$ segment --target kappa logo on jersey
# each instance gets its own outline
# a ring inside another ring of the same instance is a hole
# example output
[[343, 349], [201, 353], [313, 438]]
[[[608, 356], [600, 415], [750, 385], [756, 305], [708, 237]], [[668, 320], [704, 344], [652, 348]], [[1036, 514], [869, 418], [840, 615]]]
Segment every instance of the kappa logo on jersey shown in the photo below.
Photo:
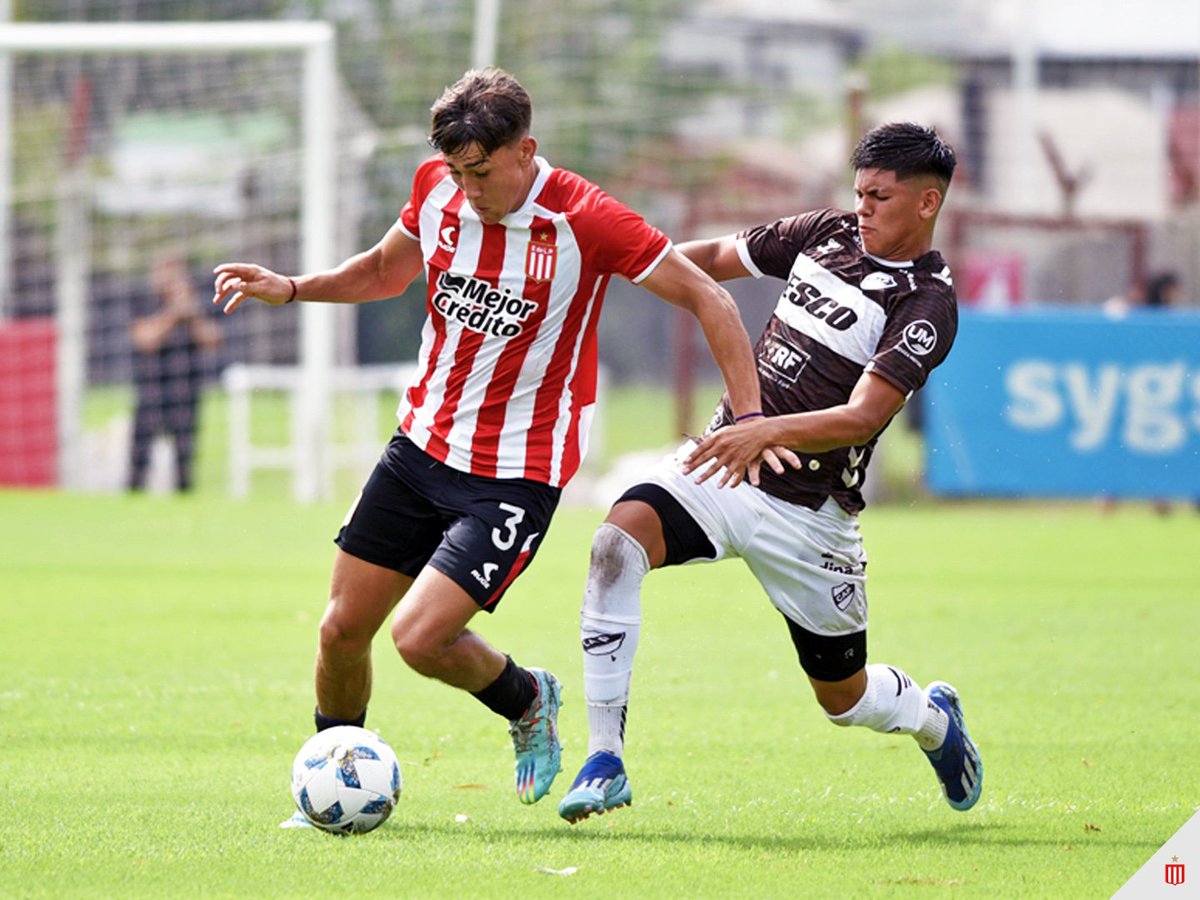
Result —
[[492, 577], [501, 566], [493, 562], [487, 562], [482, 565], [482, 573], [478, 570], [472, 570], [471, 575], [485, 588], [490, 588]]
[[896, 286], [896, 282], [891, 274], [883, 272], [872, 272], [863, 279], [860, 284], [860, 289], [864, 291], [872, 291], [885, 290]]
[[450, 225], [441, 230], [438, 242], [439, 248], [449, 253], [454, 253], [456, 249], [455, 232], [457, 230], [455, 226]]
[[810, 359], [810, 354], [800, 350], [783, 341], [776, 336], [772, 336], [764, 346], [764, 352], [759, 355], [760, 361], [767, 374], [774, 376], [775, 380], [794, 385]]
[[557, 257], [557, 247], [553, 244], [543, 241], [533, 240], [528, 244], [526, 258], [525, 270], [527, 277], [536, 282], [547, 282], [552, 280], [555, 274]]
[[846, 582], [831, 588], [831, 596], [835, 605], [839, 610], [844, 611], [849, 607], [854, 600], [856, 595], [856, 587], [854, 583]]
[[937, 332], [934, 326], [928, 320], [922, 319], [911, 323], [905, 328], [902, 339], [904, 345], [913, 355], [920, 356], [928, 355], [935, 349], [937, 341]]
[[433, 307], [446, 318], [461, 322], [468, 329], [487, 335], [505, 338], [513, 337], [522, 331], [522, 323], [538, 305], [506, 288], [496, 288], [487, 282], [474, 277], [442, 272], [437, 279], [437, 289], [432, 298]]
[[782, 299], [804, 310], [816, 318], [823, 320], [831, 327], [839, 331], [845, 331], [852, 327], [860, 318], [852, 308], [840, 304], [832, 298], [823, 295], [812, 285], [793, 276], [789, 280], [781, 295]]

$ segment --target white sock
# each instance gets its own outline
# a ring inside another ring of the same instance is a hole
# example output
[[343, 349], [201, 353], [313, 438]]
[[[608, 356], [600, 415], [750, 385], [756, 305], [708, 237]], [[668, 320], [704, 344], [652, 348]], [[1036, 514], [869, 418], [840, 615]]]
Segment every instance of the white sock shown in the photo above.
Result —
[[638, 542], [617, 526], [604, 522], [595, 533], [581, 614], [581, 643], [583, 651], [585, 699], [588, 707], [589, 733], [588, 755], [603, 750], [619, 756], [623, 753], [625, 720], [634, 658], [640, 634], [640, 590], [642, 581], [650, 567], [645, 551]]
[[847, 712], [837, 715], [827, 715], [831, 722], [840, 726], [863, 726], [882, 733], [911, 733], [924, 749], [936, 749], [944, 740], [948, 722], [946, 715], [927, 700], [921, 688], [902, 670], [889, 665], [871, 664], [866, 667], [867, 687], [858, 703]]

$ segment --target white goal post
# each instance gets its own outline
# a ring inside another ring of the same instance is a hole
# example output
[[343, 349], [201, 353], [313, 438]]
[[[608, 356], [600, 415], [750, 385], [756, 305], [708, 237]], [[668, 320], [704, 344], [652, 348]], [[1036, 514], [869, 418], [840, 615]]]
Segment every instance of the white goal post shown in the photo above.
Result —
[[[245, 50], [298, 51], [302, 56], [302, 93], [301, 264], [307, 272], [334, 265], [336, 90], [334, 29], [326, 22], [271, 21], [228, 23], [85, 23], [0, 25], [0, 247], [11, 247], [12, 169], [12, 96], [11, 63], [13, 54], [206, 54]], [[331, 380], [335, 351], [334, 307], [330, 304], [301, 305], [300, 370], [293, 438], [301, 465], [296, 471], [294, 494], [301, 502], [317, 499], [325, 491], [331, 410]], [[85, 387], [86, 281], [80, 266], [63, 265], [56, 287], [59, 484], [70, 489], [81, 484], [83, 454], [82, 407]], [[11, 314], [13, 281], [7, 256], [0, 253], [0, 324]], [[67, 245], [80, 238], [63, 222], [59, 241]]]

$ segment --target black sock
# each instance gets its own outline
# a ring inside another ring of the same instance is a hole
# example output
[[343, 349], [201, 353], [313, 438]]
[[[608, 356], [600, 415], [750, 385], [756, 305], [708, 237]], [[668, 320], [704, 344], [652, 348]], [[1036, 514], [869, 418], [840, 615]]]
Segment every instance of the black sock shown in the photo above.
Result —
[[528, 709], [537, 695], [537, 691], [533, 679], [528, 672], [518, 666], [508, 656], [506, 667], [494, 682], [482, 690], [472, 694], [491, 710], [511, 721], [520, 718]]
[[364, 726], [366, 715], [365, 709], [359, 716], [351, 720], [344, 720], [325, 716], [318, 708], [314, 708], [314, 721], [318, 732], [337, 726], [347, 725], [360, 727]]

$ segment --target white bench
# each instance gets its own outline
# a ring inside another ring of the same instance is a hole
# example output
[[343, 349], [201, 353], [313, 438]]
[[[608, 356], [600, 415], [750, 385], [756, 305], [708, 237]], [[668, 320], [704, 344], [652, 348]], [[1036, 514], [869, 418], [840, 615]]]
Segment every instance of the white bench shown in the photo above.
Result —
[[[335, 470], [349, 467], [366, 474], [381, 454], [388, 432], [380, 416], [380, 394], [386, 392], [403, 393], [416, 369], [415, 363], [334, 367], [328, 387], [333, 395], [352, 395], [354, 410], [351, 426], [335, 436], [333, 427], [328, 428], [330, 439], [320, 460], [312, 460], [296, 438], [302, 377], [302, 368], [295, 365], [264, 365], [232, 364], [223, 371], [222, 382], [228, 398], [230, 489], [233, 497], [244, 498], [249, 495], [252, 472], [257, 469], [291, 470], [298, 497], [306, 466], [318, 465], [324, 470], [317, 473], [315, 482], [328, 488]], [[255, 391], [277, 391], [287, 394], [292, 437], [288, 444], [256, 445], [252, 439], [252, 396]]]

